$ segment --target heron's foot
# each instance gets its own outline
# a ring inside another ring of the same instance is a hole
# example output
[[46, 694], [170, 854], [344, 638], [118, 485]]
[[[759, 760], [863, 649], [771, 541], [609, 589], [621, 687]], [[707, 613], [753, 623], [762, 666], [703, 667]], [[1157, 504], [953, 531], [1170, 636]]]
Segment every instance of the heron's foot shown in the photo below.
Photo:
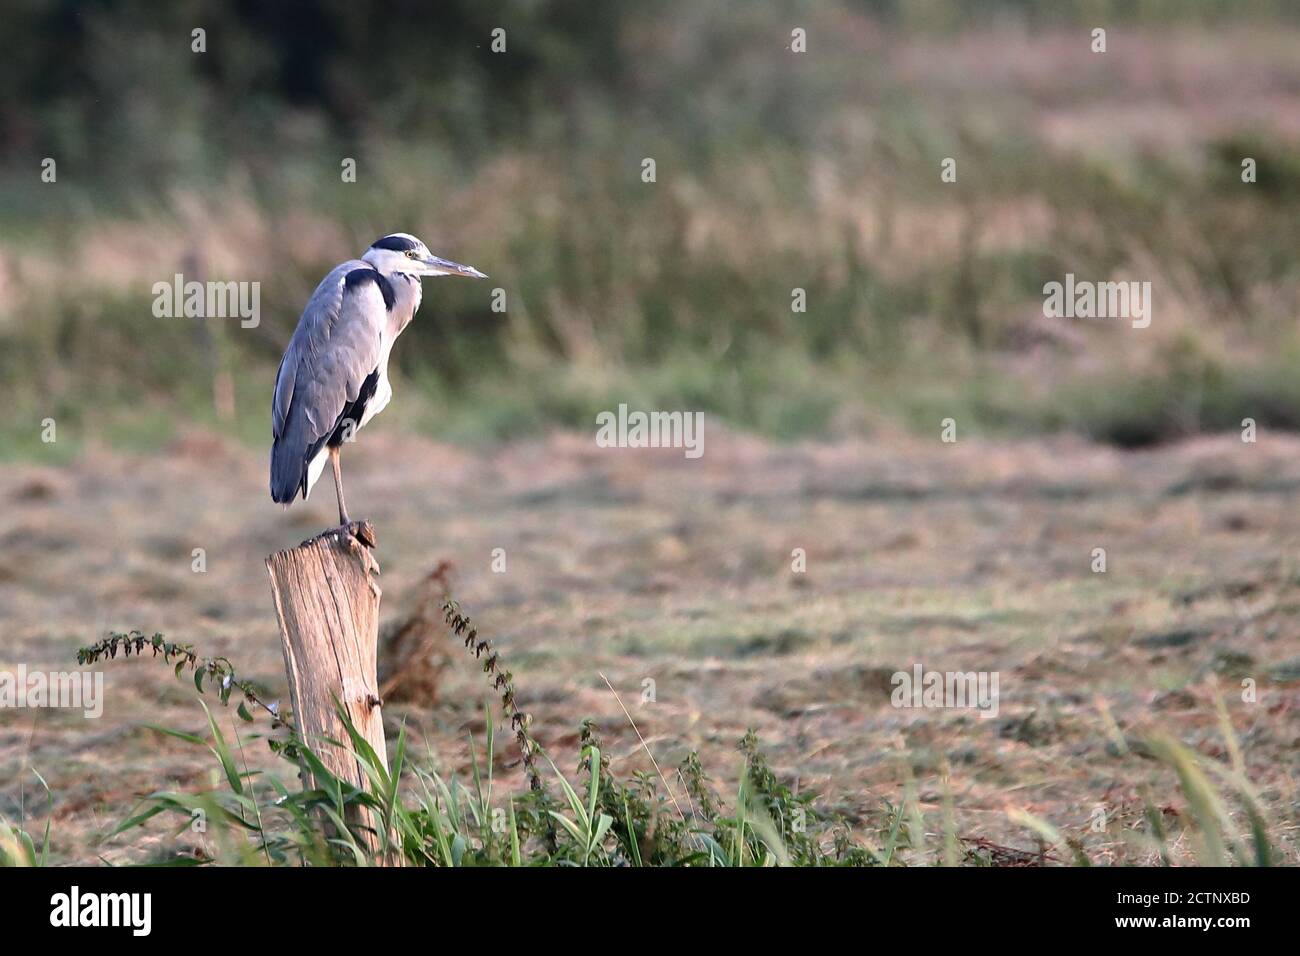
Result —
[[364, 520], [360, 521], [349, 521], [324, 531], [317, 537], [334, 536], [350, 537], [355, 539], [367, 548], [373, 549], [378, 545], [374, 527], [371, 522]]
[[355, 538], [367, 547], [373, 549], [377, 543], [374, 526], [368, 521], [348, 521], [341, 525], [339, 530]]

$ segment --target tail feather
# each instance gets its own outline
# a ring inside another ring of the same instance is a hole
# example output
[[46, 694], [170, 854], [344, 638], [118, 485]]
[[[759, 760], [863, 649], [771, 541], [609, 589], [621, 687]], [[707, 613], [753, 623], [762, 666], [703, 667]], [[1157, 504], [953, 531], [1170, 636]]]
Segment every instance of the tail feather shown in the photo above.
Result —
[[271, 498], [277, 503], [287, 505], [294, 501], [304, 482], [306, 464], [304, 450], [282, 437], [274, 442], [271, 453], [270, 482]]

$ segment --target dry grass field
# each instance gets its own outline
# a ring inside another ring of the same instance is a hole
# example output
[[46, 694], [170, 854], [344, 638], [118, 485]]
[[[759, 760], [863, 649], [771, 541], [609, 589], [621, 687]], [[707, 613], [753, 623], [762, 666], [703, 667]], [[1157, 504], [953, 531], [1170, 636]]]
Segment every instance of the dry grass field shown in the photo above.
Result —
[[[380, 430], [350, 455], [350, 501], [377, 524], [386, 619], [401, 618], [434, 565], [450, 560], [455, 594], [507, 659], [540, 743], [558, 756], [573, 753], [580, 720], [596, 719], [617, 773], [651, 768], [636, 734], [600, 675], [612, 681], [662, 768], [672, 768], [694, 747], [722, 794], [733, 792], [742, 765], [734, 745], [747, 728], [755, 728], [775, 770], [854, 823], [854, 839], [878, 845], [889, 810], [913, 792], [931, 842], [948, 826], [976, 861], [1007, 862], [1040, 852], [1037, 837], [1007, 813], [1022, 807], [1079, 841], [1093, 862], [1154, 863], [1141, 794], [1153, 793], [1167, 824], [1174, 862], [1194, 862], [1197, 844], [1182, 831], [1190, 810], [1171, 769], [1152, 758], [1143, 741], [1166, 730], [1225, 767], [1231, 756], [1213, 701], [1218, 686], [1281, 860], [1295, 863], [1300, 692], [1300, 439], [1265, 434], [1256, 445], [1222, 436], [1144, 452], [1120, 452], [1071, 439], [1002, 443], [883, 436], [873, 441], [777, 446], [713, 430], [698, 462], [669, 451], [611, 452], [571, 434], [470, 452]], [[334, 506], [328, 486], [288, 514], [263, 501], [262, 456], [197, 430], [155, 455], [132, 457], [97, 448], [66, 468], [8, 464], [0, 473], [0, 617], [7, 623], [0, 668], [71, 668], [77, 649], [110, 631], [136, 628], [231, 658], [241, 672], [283, 695], [283, 669], [263, 558], [329, 524]], [[162, 826], [99, 843], [144, 795], [159, 789], [202, 789], [218, 784], [210, 756], [141, 724], [200, 732], [205, 724], [192, 684], [147, 659], [105, 663], [107, 702], [100, 720], [61, 710], [12, 711], [0, 727], [0, 813], [41, 829], [45, 797], [30, 770], [40, 771], [54, 792], [53, 859], [57, 862], [130, 861], [158, 848], [153, 839], [184, 850], [195, 837]], [[450, 637], [438, 692], [384, 708], [391, 733], [401, 722], [443, 771], [468, 771], [468, 734], [482, 735], [487, 688], [473, 663]], [[996, 671], [1000, 676], [999, 714], [892, 708], [890, 675], [919, 663], [928, 669]], [[505, 791], [525, 789], [516, 750], [502, 734], [495, 771]], [[254, 768], [272, 762], [264, 742], [248, 741], [241, 756]], [[807, 572], [791, 572], [792, 549], [807, 549]], [[207, 572], [192, 572], [192, 548], [205, 548]], [[1095, 547], [1107, 549], [1107, 572], [1091, 571]], [[1257, 702], [1242, 702], [1242, 678], [1257, 682]], [[491, 571], [493, 548], [505, 549], [506, 573]], [[231, 736], [250, 729], [218, 708]], [[654, 702], [641, 702], [645, 679], [654, 680]], [[1108, 709], [1128, 746], [1104, 720]], [[1090, 826], [1102, 806], [1105, 829]]]

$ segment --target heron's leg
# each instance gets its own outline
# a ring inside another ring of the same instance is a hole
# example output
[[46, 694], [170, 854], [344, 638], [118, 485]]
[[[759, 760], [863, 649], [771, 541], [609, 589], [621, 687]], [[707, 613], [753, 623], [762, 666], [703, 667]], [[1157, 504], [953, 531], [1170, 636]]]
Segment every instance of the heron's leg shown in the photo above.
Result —
[[347, 526], [350, 522], [347, 515], [341, 476], [340, 461], [340, 446], [331, 446], [328, 450], [333, 472], [339, 510], [340, 522], [341, 526]]

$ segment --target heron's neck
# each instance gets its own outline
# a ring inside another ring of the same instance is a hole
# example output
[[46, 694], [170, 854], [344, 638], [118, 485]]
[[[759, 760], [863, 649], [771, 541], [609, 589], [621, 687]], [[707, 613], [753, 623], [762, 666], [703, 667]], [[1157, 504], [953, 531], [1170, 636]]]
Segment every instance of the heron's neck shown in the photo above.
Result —
[[393, 289], [394, 297], [393, 307], [389, 311], [389, 331], [393, 338], [400, 334], [412, 319], [421, 302], [422, 287], [420, 278], [403, 273], [390, 273], [385, 275]]

